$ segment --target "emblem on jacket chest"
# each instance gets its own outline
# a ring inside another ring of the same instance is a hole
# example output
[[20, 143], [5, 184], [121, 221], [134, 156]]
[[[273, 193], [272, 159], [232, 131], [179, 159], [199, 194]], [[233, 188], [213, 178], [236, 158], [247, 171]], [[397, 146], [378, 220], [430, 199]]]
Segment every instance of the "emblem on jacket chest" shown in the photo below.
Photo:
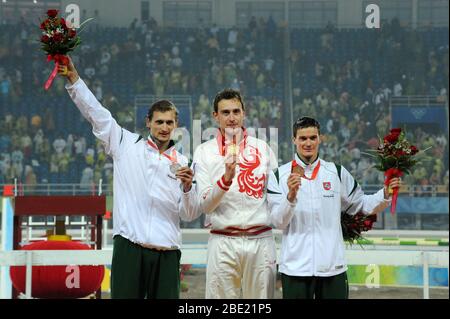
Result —
[[261, 154], [259, 150], [252, 146], [248, 146], [248, 152], [243, 152], [239, 154], [239, 166], [240, 170], [237, 179], [238, 179], [239, 191], [257, 199], [263, 197], [264, 188], [266, 180], [266, 174], [262, 174], [256, 175], [255, 170], [260, 167], [261, 163]]
[[329, 190], [331, 189], [331, 182], [323, 182], [323, 188], [328, 191]]

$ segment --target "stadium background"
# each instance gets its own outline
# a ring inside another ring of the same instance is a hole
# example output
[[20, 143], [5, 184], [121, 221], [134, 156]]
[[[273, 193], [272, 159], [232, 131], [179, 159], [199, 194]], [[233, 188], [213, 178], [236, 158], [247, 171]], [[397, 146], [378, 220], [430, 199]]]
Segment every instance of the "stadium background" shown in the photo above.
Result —
[[[63, 1], [1, 0], [0, 9], [0, 186], [16, 184], [20, 195], [97, 194], [101, 179], [103, 193], [112, 197], [112, 163], [65, 91], [63, 79], [57, 78], [50, 90], [45, 93], [43, 85], [53, 66], [45, 60], [37, 41], [39, 35], [38, 22], [48, 8], [59, 8], [63, 11], [72, 2], [80, 7], [81, 21], [93, 17], [81, 34], [83, 44], [71, 55], [80, 74], [100, 101], [112, 112], [118, 123], [135, 132], [143, 128], [143, 113], [154, 98], [168, 97], [174, 100], [182, 113], [181, 124], [191, 130], [193, 120], [201, 120], [201, 128], [215, 127], [211, 120], [212, 100], [216, 92], [225, 87], [237, 88], [243, 92], [247, 106], [247, 126], [255, 128], [278, 127], [278, 155], [280, 165], [293, 157], [291, 123], [298, 117], [308, 115], [319, 118], [324, 136], [320, 154], [324, 159], [341, 163], [353, 174], [366, 192], [370, 193], [382, 186], [383, 175], [372, 168], [373, 161], [362, 153], [376, 145], [377, 138], [396, 125], [407, 128], [409, 137], [421, 150], [430, 147], [412, 175], [406, 177], [395, 216], [385, 212], [374, 227], [379, 230], [446, 231], [448, 244], [448, 136], [448, 1], [435, 0], [251, 1], [136, 1]], [[373, 3], [380, 7], [381, 28], [366, 28], [366, 6]], [[200, 219], [182, 226], [186, 228], [202, 228]], [[112, 211], [112, 201], [108, 199], [108, 211]], [[34, 218], [36, 223], [43, 222], [44, 218]]]

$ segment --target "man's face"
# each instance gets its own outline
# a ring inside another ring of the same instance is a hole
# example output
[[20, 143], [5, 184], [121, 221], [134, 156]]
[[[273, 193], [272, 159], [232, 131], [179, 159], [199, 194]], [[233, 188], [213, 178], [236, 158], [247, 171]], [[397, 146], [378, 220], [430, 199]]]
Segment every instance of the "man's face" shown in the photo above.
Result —
[[149, 129], [151, 134], [153, 138], [157, 139], [159, 142], [163, 143], [169, 141], [171, 137], [172, 132], [177, 126], [176, 115], [175, 111], [169, 111], [165, 112], [155, 111], [153, 114], [152, 119], [146, 118], [146, 125]]
[[222, 99], [218, 104], [218, 112], [213, 112], [213, 115], [222, 132], [233, 130], [233, 131], [239, 129], [243, 126], [245, 116], [245, 112], [241, 103], [238, 99], [227, 99], [229, 100]]
[[305, 128], [301, 128], [297, 130], [296, 137], [293, 138], [293, 141], [296, 146], [297, 153], [304, 159], [308, 161], [315, 159], [317, 157], [319, 148], [320, 141], [319, 132], [316, 127], [309, 127]]

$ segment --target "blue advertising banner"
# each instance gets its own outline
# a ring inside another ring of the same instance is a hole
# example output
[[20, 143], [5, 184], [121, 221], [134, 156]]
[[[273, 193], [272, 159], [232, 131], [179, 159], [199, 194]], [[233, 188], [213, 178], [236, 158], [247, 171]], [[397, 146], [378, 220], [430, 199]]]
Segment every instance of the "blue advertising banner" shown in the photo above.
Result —
[[449, 214], [449, 197], [402, 197], [400, 196], [397, 203], [396, 212], [401, 213], [406, 213], [441, 214]]
[[406, 106], [392, 106], [392, 127], [400, 127], [404, 124], [437, 124], [445, 133], [447, 130], [447, 116], [445, 106], [416, 107]]

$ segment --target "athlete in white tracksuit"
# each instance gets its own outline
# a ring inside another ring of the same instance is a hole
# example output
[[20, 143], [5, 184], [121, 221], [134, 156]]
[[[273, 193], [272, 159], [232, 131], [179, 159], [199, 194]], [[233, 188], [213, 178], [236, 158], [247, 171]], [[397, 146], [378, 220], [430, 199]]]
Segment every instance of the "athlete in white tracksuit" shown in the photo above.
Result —
[[[239, 92], [231, 90], [224, 90], [217, 95], [214, 102], [214, 116], [220, 127], [217, 137], [200, 145], [195, 151], [193, 164], [199, 195], [200, 207], [210, 222], [211, 234], [208, 245], [206, 284], [206, 298], [273, 298], [276, 275], [276, 254], [273, 236], [271, 229], [266, 198], [266, 189], [268, 174], [278, 165], [273, 153], [264, 141], [246, 135], [246, 131], [242, 128], [245, 110]], [[232, 130], [236, 141], [224, 137], [228, 128]], [[236, 154], [235, 160], [231, 155]]]
[[[275, 227], [283, 230], [281, 257], [279, 269], [282, 275], [283, 293], [284, 298], [348, 298], [348, 285], [346, 275], [345, 249], [341, 227], [341, 211], [353, 215], [359, 212], [366, 214], [373, 214], [383, 211], [390, 203], [386, 190], [382, 189], [373, 195], [365, 195], [358, 184], [347, 170], [339, 165], [318, 158], [318, 148], [320, 141], [320, 125], [312, 118], [301, 118], [294, 126], [294, 142], [298, 148], [294, 161], [283, 165], [270, 176], [268, 188], [268, 200], [271, 211], [271, 221]], [[304, 176], [297, 180], [292, 172], [292, 167], [297, 165], [304, 169]], [[292, 197], [297, 201], [295, 206], [288, 205], [280, 208], [280, 203], [284, 202], [286, 197]], [[298, 187], [296, 192], [287, 186], [294, 181], [298, 181]], [[393, 187], [398, 186], [399, 181], [395, 180], [389, 185]]]
[[66, 87], [70, 96], [82, 114], [92, 125], [94, 135], [102, 141], [107, 153], [114, 159], [114, 209], [113, 252], [111, 276], [111, 297], [120, 299], [137, 298], [179, 298], [181, 242], [180, 219], [190, 221], [199, 216], [197, 189], [192, 186], [193, 171], [187, 166], [188, 162], [187, 158], [175, 150], [174, 142], [169, 138], [177, 123], [177, 112], [175, 107], [170, 101], [162, 100], [154, 103], [149, 109], [146, 122], [149, 132], [148, 138], [143, 138], [119, 126], [108, 110], [102, 106], [79, 76], [73, 64], [69, 58], [69, 66], [60, 66], [59, 73], [67, 77], [70, 83]]

